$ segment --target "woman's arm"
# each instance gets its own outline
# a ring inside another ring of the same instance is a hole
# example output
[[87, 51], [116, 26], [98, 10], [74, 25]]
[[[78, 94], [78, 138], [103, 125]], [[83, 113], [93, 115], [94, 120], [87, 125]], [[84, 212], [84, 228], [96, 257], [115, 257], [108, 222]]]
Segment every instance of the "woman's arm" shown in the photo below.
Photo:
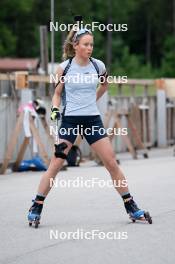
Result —
[[103, 97], [103, 94], [107, 91], [108, 87], [107, 79], [102, 85], [101, 83], [97, 89], [96, 96], [96, 102], [102, 95]]
[[[61, 95], [63, 88], [63, 86], [64, 84], [60, 82], [55, 89], [54, 94], [52, 100], [52, 106], [58, 108], [59, 108], [59, 107], [61, 103]], [[63, 70], [59, 65], [57, 72], [56, 73], [58, 80], [60, 80], [60, 78], [63, 74], [64, 71]]]

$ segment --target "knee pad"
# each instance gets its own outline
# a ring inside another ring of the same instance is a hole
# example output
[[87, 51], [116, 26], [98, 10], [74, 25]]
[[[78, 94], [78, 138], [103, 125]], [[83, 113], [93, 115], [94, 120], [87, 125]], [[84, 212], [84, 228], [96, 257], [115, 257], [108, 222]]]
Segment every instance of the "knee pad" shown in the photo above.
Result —
[[67, 157], [67, 156], [64, 152], [64, 150], [69, 146], [64, 142], [61, 143], [57, 145], [55, 143], [55, 157], [58, 158], [66, 159]]

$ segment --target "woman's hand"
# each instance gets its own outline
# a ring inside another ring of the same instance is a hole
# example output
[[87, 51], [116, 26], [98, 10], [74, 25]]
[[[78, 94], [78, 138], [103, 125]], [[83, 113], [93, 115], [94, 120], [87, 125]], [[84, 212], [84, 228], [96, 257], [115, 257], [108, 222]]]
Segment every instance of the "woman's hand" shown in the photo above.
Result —
[[50, 117], [52, 121], [60, 120], [61, 116], [59, 109], [60, 108], [58, 108], [54, 106], [51, 108], [51, 113]]

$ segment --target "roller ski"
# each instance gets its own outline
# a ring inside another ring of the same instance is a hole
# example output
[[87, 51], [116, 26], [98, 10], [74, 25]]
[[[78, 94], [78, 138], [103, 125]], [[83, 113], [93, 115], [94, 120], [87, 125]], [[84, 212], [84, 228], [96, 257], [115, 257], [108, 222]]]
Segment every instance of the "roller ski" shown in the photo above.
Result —
[[150, 212], [146, 212], [143, 210], [139, 209], [137, 205], [133, 199], [133, 197], [128, 198], [124, 199], [124, 204], [127, 214], [129, 214], [129, 218], [133, 221], [131, 222], [136, 222], [136, 220], [143, 221], [145, 221], [149, 223], [150, 224], [152, 224], [152, 219], [149, 213]]
[[43, 207], [43, 201], [33, 200], [32, 199], [33, 204], [29, 210], [28, 218], [29, 224], [29, 226], [33, 226], [31, 225], [34, 224], [34, 227], [37, 228], [38, 228], [38, 227], [40, 223], [41, 214]]

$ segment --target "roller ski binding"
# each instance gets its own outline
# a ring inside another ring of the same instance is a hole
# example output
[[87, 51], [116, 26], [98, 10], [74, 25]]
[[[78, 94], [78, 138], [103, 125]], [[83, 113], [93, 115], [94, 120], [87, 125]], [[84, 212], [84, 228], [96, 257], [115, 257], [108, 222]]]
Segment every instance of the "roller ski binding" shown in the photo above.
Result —
[[29, 226], [32, 226], [32, 222], [34, 224], [35, 228], [39, 228], [38, 227], [40, 223], [41, 214], [43, 207], [43, 201], [33, 200], [32, 199], [33, 204], [29, 210], [28, 218], [29, 224]]
[[126, 211], [129, 215], [129, 216], [132, 221], [132, 222], [136, 222], [136, 220], [143, 221], [145, 221], [149, 223], [150, 224], [152, 224], [152, 219], [149, 213], [150, 212], [146, 212], [143, 210], [139, 209], [137, 205], [133, 199], [133, 197], [129, 197], [131, 198], [124, 199], [124, 203]]

